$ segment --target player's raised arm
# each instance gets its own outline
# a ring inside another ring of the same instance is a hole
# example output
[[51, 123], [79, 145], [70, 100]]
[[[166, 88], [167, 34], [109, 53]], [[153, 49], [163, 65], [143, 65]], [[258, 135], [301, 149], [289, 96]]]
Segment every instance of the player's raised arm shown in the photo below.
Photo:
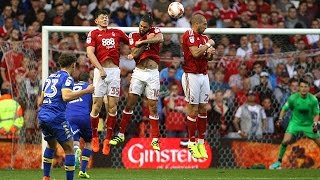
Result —
[[87, 88], [79, 91], [75, 91], [77, 92], [70, 90], [72, 89], [66, 88], [62, 89], [62, 97], [64, 101], [70, 101], [78, 98], [85, 94], [92, 93], [94, 92], [94, 87], [91, 85], [90, 84]]
[[142, 45], [151, 44], [158, 43], [162, 43], [164, 41], [163, 36], [164, 35], [160, 32], [156, 34], [154, 34], [152, 33], [148, 35], [146, 40], [138, 41], [136, 43], [137, 46]]

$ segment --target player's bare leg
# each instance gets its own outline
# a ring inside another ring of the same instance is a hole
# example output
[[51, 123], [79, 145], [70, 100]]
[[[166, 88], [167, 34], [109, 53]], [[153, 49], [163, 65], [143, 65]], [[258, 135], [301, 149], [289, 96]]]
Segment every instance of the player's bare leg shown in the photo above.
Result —
[[103, 151], [102, 151], [104, 155], [108, 155], [110, 152], [110, 145], [109, 143], [113, 134], [113, 130], [116, 122], [117, 111], [117, 107], [119, 99], [118, 97], [109, 96], [107, 97], [108, 101], [108, 118], [107, 118], [105, 123], [107, 131], [106, 136], [103, 143]]
[[197, 145], [195, 136], [197, 127], [197, 122], [196, 124], [197, 118], [199, 105], [197, 104], [188, 104], [187, 107], [187, 124], [189, 141], [188, 144], [189, 151], [194, 158], [202, 158], [202, 156], [199, 151], [198, 149], [198, 145]]
[[133, 115], [133, 110], [138, 100], [139, 96], [139, 95], [134, 94], [130, 93], [128, 95], [128, 101], [126, 105], [124, 110], [123, 111], [121, 121], [119, 127], [119, 133], [108, 143], [111, 145], [117, 145], [123, 142], [124, 142], [125, 138], [124, 136], [126, 129], [126, 128], [129, 123], [131, 119], [132, 113]]
[[159, 117], [157, 111], [157, 106], [158, 100], [154, 100], [148, 99], [148, 103], [150, 115], [149, 116], [151, 127], [151, 132], [152, 140], [151, 144], [152, 148], [156, 151], [160, 151], [160, 147], [158, 137], [159, 139]]
[[198, 137], [197, 146], [198, 144], [198, 149], [202, 157], [207, 159], [208, 157], [208, 155], [205, 146], [204, 142], [205, 138], [206, 129], [207, 125], [207, 114], [206, 105], [208, 104], [199, 104], [199, 113], [197, 119], [197, 123]]
[[286, 151], [287, 146], [292, 142], [292, 138], [293, 138], [292, 134], [288, 133], [285, 133], [284, 137], [281, 143], [278, 157], [278, 160], [268, 168], [273, 169], [281, 169], [281, 167], [282, 159]]
[[97, 128], [98, 130], [99, 117], [99, 113], [101, 109], [103, 101], [103, 98], [101, 97], [93, 97], [93, 101], [92, 108], [90, 115], [92, 130], [92, 148], [93, 152], [98, 152], [99, 150], [99, 144], [98, 133]]

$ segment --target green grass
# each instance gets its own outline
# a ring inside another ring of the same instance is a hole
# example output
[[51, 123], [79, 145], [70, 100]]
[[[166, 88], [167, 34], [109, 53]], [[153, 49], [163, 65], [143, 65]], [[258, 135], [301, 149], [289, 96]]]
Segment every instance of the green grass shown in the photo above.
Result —
[[[217, 169], [207, 169], [203, 170], [197, 169], [166, 170], [137, 170], [115, 169], [89, 169], [88, 173], [92, 176], [90, 179], [95, 180], [102, 180], [106, 179], [111, 180], [128, 180], [132, 179], [137, 180], [195, 180], [216, 179], [231, 180], [235, 179], [244, 180], [255, 180], [253, 179], [262, 180], [291, 180], [295, 179], [300, 180], [313, 180], [320, 179], [320, 170], [318, 169], [274, 170], [255, 170], [237, 169], [233, 170]], [[42, 178], [42, 170], [5, 170], [1, 169], [0, 172], [0, 180], [34, 180]], [[65, 179], [65, 173], [63, 169], [53, 169], [51, 176], [51, 180], [61, 180]], [[80, 179], [77, 175], [78, 171], [75, 171], [75, 179]]]

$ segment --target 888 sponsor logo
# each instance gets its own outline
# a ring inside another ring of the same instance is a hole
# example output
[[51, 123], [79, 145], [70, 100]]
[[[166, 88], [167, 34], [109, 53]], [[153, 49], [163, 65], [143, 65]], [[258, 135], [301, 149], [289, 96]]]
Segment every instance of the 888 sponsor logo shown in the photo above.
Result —
[[115, 39], [113, 38], [103, 38], [101, 41], [102, 45], [109, 49], [110, 48], [115, 48]]

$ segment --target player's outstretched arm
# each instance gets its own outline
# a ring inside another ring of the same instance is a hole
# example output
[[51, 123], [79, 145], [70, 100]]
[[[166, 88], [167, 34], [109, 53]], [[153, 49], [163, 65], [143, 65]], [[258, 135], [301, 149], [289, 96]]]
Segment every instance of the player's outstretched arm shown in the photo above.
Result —
[[147, 44], [162, 43], [164, 41], [163, 36], [163, 34], [161, 33], [159, 33], [155, 35], [154, 36], [152, 32], [147, 38], [148, 39], [140, 41], [140, 44], [145, 45], [143, 44]]
[[91, 46], [88, 46], [86, 49], [87, 55], [91, 63], [99, 70], [101, 78], [104, 79], [106, 76], [106, 74], [102, 66], [99, 62], [94, 52], [95, 52], [95, 47]]
[[64, 101], [70, 101], [78, 98], [85, 94], [92, 93], [94, 92], [94, 87], [91, 85], [90, 84], [87, 88], [79, 91], [72, 91], [72, 90], [67, 88], [63, 89], [62, 90], [62, 97]]

